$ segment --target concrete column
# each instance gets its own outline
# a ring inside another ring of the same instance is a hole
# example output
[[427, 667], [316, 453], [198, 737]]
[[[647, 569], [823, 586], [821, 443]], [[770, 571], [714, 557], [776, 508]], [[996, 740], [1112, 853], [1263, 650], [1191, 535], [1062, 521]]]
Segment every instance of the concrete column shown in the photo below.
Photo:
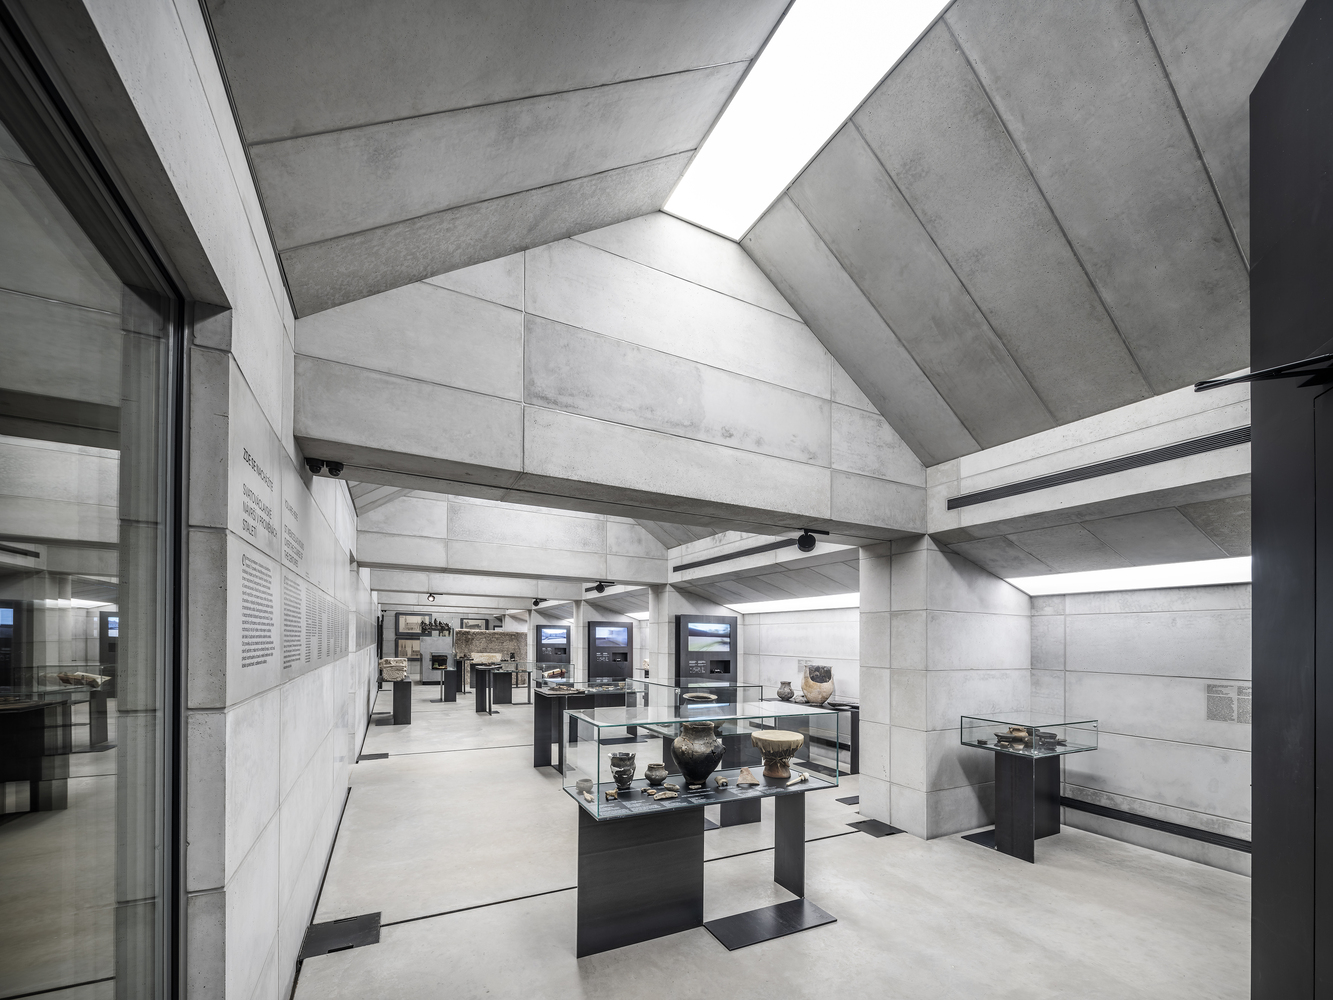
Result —
[[587, 660], [586, 624], [589, 619], [587, 603], [581, 600], [572, 601], [573, 611], [570, 639], [571, 675], [575, 680], [586, 680], [590, 677]]
[[667, 608], [667, 585], [649, 587], [648, 652], [650, 663], [650, 676], [652, 680], [661, 683], [668, 683], [672, 677], [673, 669], [667, 650], [672, 627]]
[[960, 715], [997, 715], [1027, 712], [1030, 698], [1030, 600], [1025, 594], [922, 535], [863, 550], [861, 646], [862, 665], [862, 813], [929, 840], [990, 823], [993, 803], [993, 761], [990, 755], [962, 748], [957, 738]]

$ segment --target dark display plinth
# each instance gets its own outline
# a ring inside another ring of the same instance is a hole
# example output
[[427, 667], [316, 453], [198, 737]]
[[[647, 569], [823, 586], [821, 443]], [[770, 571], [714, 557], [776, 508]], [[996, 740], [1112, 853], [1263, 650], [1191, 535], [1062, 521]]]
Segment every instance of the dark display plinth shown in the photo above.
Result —
[[995, 764], [995, 848], [1001, 852], [1028, 862], [1035, 862], [1035, 840], [1060, 833], [1060, 768], [1059, 757], [1026, 758], [1007, 754], [997, 754]]
[[0, 782], [29, 782], [29, 810], [33, 812], [64, 810], [68, 803], [69, 755], [72, 751], [72, 704], [67, 698], [44, 702], [29, 701], [8, 703], [0, 706]]
[[[554, 766], [560, 773], [564, 773], [564, 744], [559, 737], [565, 711], [605, 707], [623, 707], [626, 703], [625, 691], [590, 693], [578, 688], [579, 693], [571, 693], [559, 687], [534, 688], [534, 767]], [[552, 764], [551, 743], [560, 743], [558, 762]], [[577, 742], [576, 728], [571, 723], [568, 736], [569, 742]]]
[[440, 684], [441, 702], [456, 702], [458, 693], [458, 670], [454, 667], [440, 669], [441, 679]]
[[412, 680], [407, 680], [393, 682], [393, 725], [410, 725], [412, 720]]

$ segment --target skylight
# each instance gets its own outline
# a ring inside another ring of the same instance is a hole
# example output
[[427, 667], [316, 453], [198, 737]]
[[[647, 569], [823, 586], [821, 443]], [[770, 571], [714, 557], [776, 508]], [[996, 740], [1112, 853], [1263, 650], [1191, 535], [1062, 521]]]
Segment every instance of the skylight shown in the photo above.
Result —
[[752, 614], [778, 612], [855, 608], [859, 607], [859, 592], [837, 595], [783, 599], [760, 602], [727, 604], [726, 606], [739, 614]]
[[939, 0], [795, 0], [666, 204], [666, 212], [733, 239], [741, 238], [948, 4]]
[[1056, 574], [1035, 577], [1009, 578], [1007, 582], [1032, 596], [1103, 592], [1244, 583], [1251, 582], [1251, 557], [1238, 557], [1203, 561]]

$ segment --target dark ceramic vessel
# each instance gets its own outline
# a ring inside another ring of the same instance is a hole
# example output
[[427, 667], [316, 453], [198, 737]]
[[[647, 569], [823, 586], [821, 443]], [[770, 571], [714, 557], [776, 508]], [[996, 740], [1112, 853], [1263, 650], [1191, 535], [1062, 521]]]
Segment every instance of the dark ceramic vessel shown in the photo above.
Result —
[[637, 756], [633, 753], [617, 752], [610, 755], [611, 770], [612, 776], [618, 789], [623, 790], [629, 788], [633, 780], [636, 767], [635, 761]]
[[702, 787], [721, 761], [725, 747], [718, 737], [713, 723], [705, 721], [683, 723], [681, 735], [672, 742], [672, 755], [688, 786], [694, 788]]
[[650, 786], [655, 787], [661, 786], [665, 781], [669, 772], [663, 763], [651, 763], [645, 768], [644, 776]]

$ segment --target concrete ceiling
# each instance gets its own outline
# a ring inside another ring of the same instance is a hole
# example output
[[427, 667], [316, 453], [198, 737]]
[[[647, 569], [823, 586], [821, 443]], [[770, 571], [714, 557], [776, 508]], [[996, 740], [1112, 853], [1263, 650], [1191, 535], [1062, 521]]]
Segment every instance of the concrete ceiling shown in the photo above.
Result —
[[635, 519], [647, 532], [669, 549], [694, 541], [714, 536], [730, 529], [723, 527], [708, 527], [642, 519]]
[[1248, 365], [1248, 95], [1303, 0], [1107, 0], [1101, 3], [1054, 3], [1049, 0], [957, 0], [742, 241], [744, 246], [923, 462], [931, 465]]
[[274, 241], [298, 316], [658, 210], [785, 8], [788, 0], [717, 3], [707, 0], [487, 0], [387, 0], [363, 5], [330, 0], [204, 0]]
[[845, 561], [823, 564], [817, 567], [778, 570], [697, 584], [679, 584], [680, 588], [698, 594], [718, 604], [745, 603], [793, 598], [838, 595], [859, 592], [859, 554], [854, 554]]
[[1007, 578], [1203, 560], [1250, 555], [1250, 497], [1245, 495], [1015, 532], [951, 544], [949, 548], [992, 573]]

